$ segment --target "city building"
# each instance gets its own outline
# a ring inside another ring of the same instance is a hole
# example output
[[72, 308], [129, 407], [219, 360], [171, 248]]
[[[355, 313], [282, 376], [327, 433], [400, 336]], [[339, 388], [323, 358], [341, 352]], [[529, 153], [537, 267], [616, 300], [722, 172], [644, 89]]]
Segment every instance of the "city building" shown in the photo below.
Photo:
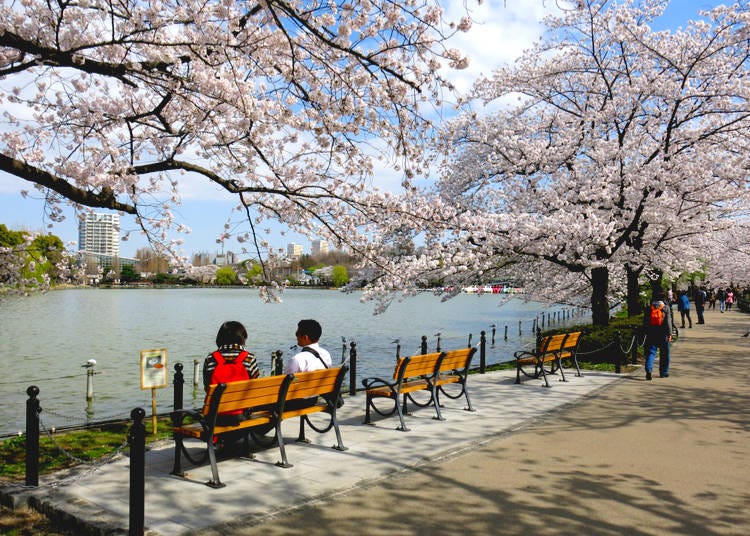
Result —
[[119, 256], [120, 238], [119, 226], [120, 224], [120, 216], [115, 213], [89, 213], [84, 220], [80, 222], [79, 229], [79, 251], [84, 251], [96, 254], [112, 256]]
[[115, 213], [90, 213], [79, 223], [79, 262], [86, 266], [86, 270], [93, 282], [98, 281], [100, 270], [104, 276], [111, 269], [118, 273], [123, 265], [135, 265], [136, 259], [120, 257], [120, 216]]
[[289, 243], [287, 249], [287, 256], [292, 259], [299, 259], [302, 255], [303, 251], [301, 245], [293, 243]]
[[327, 241], [323, 240], [313, 240], [311, 243], [311, 256], [318, 256], [324, 254], [328, 252], [328, 246]]

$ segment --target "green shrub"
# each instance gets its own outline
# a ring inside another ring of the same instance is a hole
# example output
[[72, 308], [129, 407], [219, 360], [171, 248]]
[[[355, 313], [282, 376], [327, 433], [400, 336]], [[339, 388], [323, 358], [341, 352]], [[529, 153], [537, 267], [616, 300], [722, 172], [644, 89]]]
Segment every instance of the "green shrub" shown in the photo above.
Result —
[[[610, 320], [609, 326], [594, 326], [590, 324], [584, 324], [552, 329], [543, 332], [542, 336], [573, 331], [583, 331], [579, 344], [578, 351], [578, 361], [593, 364], [608, 363], [614, 364], [619, 360], [625, 360], [622, 351], [630, 349], [634, 334], [636, 337], [636, 345], [639, 338], [638, 333], [642, 324], [642, 315], [631, 317], [618, 316]], [[616, 343], [616, 335], [619, 331], [620, 343]]]

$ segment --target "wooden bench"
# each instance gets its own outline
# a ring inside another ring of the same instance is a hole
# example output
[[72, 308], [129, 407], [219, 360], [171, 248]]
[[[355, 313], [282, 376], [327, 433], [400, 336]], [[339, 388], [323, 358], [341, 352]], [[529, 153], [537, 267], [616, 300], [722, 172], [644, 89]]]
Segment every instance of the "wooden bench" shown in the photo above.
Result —
[[[212, 478], [206, 485], [216, 488], [224, 487], [219, 478], [214, 438], [228, 433], [247, 432], [243, 438], [245, 453], [251, 458], [247, 434], [253, 430], [274, 428], [282, 460], [276, 464], [282, 467], [291, 467], [287, 459], [281, 425], [284, 420], [301, 416], [298, 441], [307, 442], [305, 435], [305, 422], [318, 433], [324, 433], [334, 427], [338, 444], [333, 447], [339, 450], [346, 450], [343, 444], [336, 415], [338, 397], [347, 368], [343, 366], [295, 374], [273, 376], [210, 386], [200, 411], [180, 409], [172, 413], [175, 450], [172, 474], [184, 477], [181, 462], [182, 454], [194, 465], [202, 463], [207, 457], [211, 466]], [[191, 438], [206, 442], [206, 451], [201, 459], [194, 459], [184, 446], [184, 438]], [[308, 418], [309, 414], [326, 411], [330, 416], [330, 422], [326, 428], [317, 428]], [[225, 424], [223, 414], [239, 410], [243, 412], [233, 423]], [[285, 407], [301, 400], [310, 401], [303, 407]], [[193, 421], [185, 423], [186, 418]]]
[[[527, 351], [517, 351], [514, 355], [516, 362], [517, 377], [515, 383], [520, 385], [521, 381], [521, 372], [527, 377], [536, 379], [541, 375], [544, 379], [545, 387], [550, 387], [545, 368], [545, 363], [554, 363], [550, 367], [550, 372], [552, 372], [555, 363], [561, 371], [562, 381], [566, 381], [560, 360], [560, 352], [563, 347], [566, 338], [568, 334], [564, 333], [547, 336], [542, 338], [537, 349], [531, 352]], [[528, 368], [533, 365], [533, 372], [524, 369], [524, 366]]]
[[[474, 411], [467, 389], [467, 379], [472, 359], [477, 350], [476, 346], [462, 349], [444, 352], [443, 357], [440, 363], [437, 378], [435, 382], [437, 386], [436, 395], [436, 409], [439, 413], [440, 406], [439, 397], [441, 393], [450, 398], [455, 399], [460, 398], [463, 394], [467, 403], [467, 411]], [[444, 389], [444, 386], [455, 383], [458, 383], [461, 387], [458, 393], [452, 393]]]
[[[471, 360], [477, 348], [469, 348], [460, 350], [423, 354], [399, 358], [394, 369], [393, 381], [375, 377], [362, 379], [366, 394], [366, 407], [365, 424], [371, 424], [371, 409], [383, 417], [398, 413], [400, 424], [397, 430], [408, 431], [404, 419], [404, 414], [407, 414], [407, 400], [420, 407], [434, 405], [436, 412], [435, 419], [443, 420], [439, 398], [441, 392], [451, 398], [465, 397], [468, 405], [467, 411], [474, 411], [469, 396], [466, 383]], [[378, 398], [388, 398], [394, 401], [394, 408], [387, 411], [380, 410], [373, 401]], [[443, 387], [454, 383], [461, 385], [460, 393], [453, 395], [447, 392]], [[429, 397], [425, 402], [415, 398], [413, 394], [420, 391], [429, 391]]]
[[567, 335], [559, 352], [560, 362], [568, 359], [572, 360], [573, 364], [575, 365], [577, 377], [582, 377], [579, 364], [577, 360], [578, 345], [582, 334], [581, 330], [577, 332], [569, 332]]

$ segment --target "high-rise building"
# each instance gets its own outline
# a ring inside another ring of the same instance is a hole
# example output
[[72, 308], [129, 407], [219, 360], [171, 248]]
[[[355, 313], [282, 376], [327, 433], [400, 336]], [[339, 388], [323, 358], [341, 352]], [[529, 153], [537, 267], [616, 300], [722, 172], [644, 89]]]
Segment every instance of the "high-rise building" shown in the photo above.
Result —
[[112, 256], [113, 257], [119, 256], [120, 238], [119, 226], [120, 224], [120, 216], [115, 213], [89, 213], [79, 226], [79, 250], [85, 251], [89, 253]]
[[323, 240], [313, 240], [311, 243], [311, 256], [317, 256], [328, 252], [328, 246], [327, 241]]
[[287, 255], [289, 258], [296, 259], [300, 258], [302, 254], [302, 246], [298, 244], [293, 243], [289, 243], [287, 249]]

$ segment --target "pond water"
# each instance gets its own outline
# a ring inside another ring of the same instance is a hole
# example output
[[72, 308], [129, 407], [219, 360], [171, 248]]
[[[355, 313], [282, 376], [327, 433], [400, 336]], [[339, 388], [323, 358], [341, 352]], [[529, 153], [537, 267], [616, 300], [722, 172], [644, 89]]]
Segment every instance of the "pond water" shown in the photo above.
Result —
[[[55, 291], [28, 297], [4, 297], [0, 302], [0, 352], [5, 376], [0, 379], [0, 437], [25, 429], [26, 388], [38, 385], [44, 427], [60, 427], [92, 420], [127, 417], [135, 406], [145, 407], [150, 415], [151, 390], [140, 388], [140, 350], [167, 348], [169, 386], [157, 390], [157, 412], [168, 412], [172, 406], [171, 376], [176, 362], [184, 363], [186, 404], [190, 405], [191, 390], [194, 405], [202, 402], [202, 388], [193, 390], [194, 360], [201, 364], [207, 353], [213, 350], [217, 329], [224, 320], [240, 320], [249, 331], [248, 349], [255, 354], [264, 376], [270, 373], [272, 351], [281, 350], [287, 358], [293, 351], [297, 320], [315, 317], [323, 326], [322, 345], [330, 350], [335, 361], [348, 352], [351, 341], [357, 344], [358, 378], [391, 373], [399, 343], [401, 355], [419, 353], [422, 335], [427, 337], [429, 351], [434, 351], [440, 337], [441, 349], [452, 349], [479, 342], [481, 330], [487, 331], [487, 364], [510, 360], [514, 351], [533, 342], [533, 321], [541, 315], [571, 315], [569, 308], [545, 306], [498, 294], [461, 294], [446, 302], [428, 292], [393, 303], [385, 313], [373, 316], [373, 305], [359, 302], [360, 295], [327, 290], [288, 289], [282, 294], [283, 303], [263, 303], [253, 289], [233, 288], [229, 289], [76, 289]], [[96, 359], [93, 401], [86, 400], [86, 361]], [[492, 324], [496, 326], [495, 345], [491, 345]], [[507, 325], [508, 340], [503, 339]]]

